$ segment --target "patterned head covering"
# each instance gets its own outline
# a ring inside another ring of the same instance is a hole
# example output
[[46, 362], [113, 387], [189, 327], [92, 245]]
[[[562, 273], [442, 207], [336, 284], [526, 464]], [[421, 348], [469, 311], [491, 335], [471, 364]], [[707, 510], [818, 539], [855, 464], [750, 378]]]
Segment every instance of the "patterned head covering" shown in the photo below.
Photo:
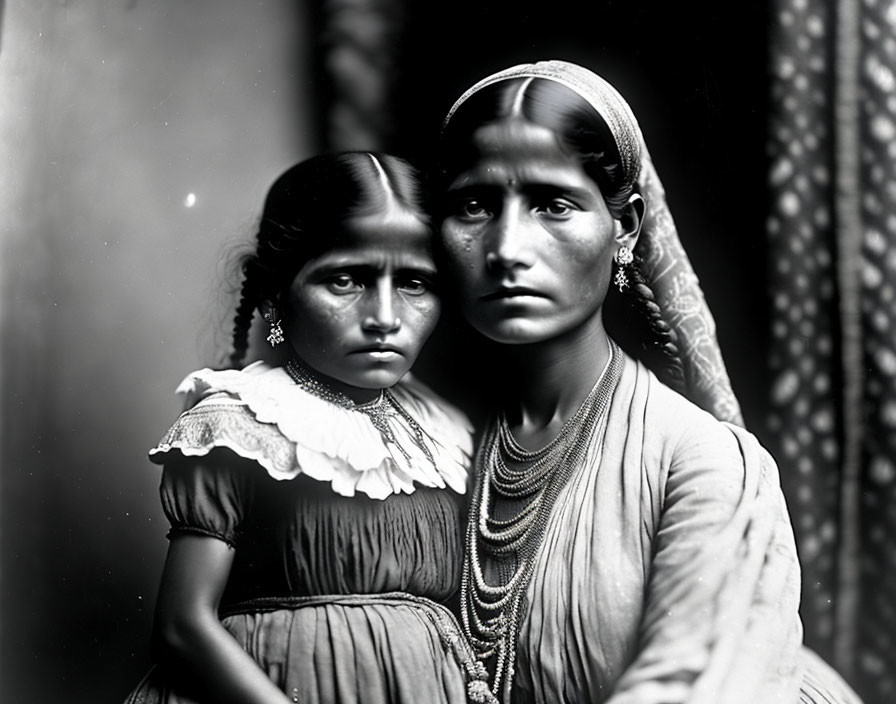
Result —
[[685, 396], [720, 420], [743, 425], [740, 407], [732, 389], [717, 340], [715, 322], [707, 305], [696, 275], [682, 246], [666, 201], [664, 189], [655, 169], [636, 118], [625, 100], [611, 84], [588, 69], [566, 61], [549, 60], [509, 67], [482, 79], [461, 95], [448, 112], [442, 127], [448, 124], [459, 107], [471, 96], [483, 88], [501, 81], [519, 78], [541, 78], [557, 82], [574, 91], [590, 104], [607, 125], [615, 141], [620, 156], [624, 185], [630, 186], [637, 182], [639, 191], [648, 206], [636, 250], [643, 261], [643, 273], [655, 296], [664, 318], [676, 333], [684, 372]]

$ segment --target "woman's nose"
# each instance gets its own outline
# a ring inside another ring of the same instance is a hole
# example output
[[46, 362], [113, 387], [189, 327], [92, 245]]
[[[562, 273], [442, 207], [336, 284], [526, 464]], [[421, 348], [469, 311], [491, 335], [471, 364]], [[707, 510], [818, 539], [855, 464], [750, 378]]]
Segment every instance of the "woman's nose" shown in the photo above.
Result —
[[391, 278], [383, 277], [377, 280], [375, 287], [369, 291], [370, 300], [367, 314], [362, 321], [362, 326], [365, 330], [382, 333], [396, 332], [400, 327], [401, 322], [396, 313], [393, 288]]
[[510, 199], [503, 207], [500, 214], [492, 223], [492, 231], [487, 239], [486, 264], [489, 269], [494, 270], [528, 268], [533, 264], [532, 253], [529, 246], [533, 228], [537, 226], [522, 203], [516, 199]]

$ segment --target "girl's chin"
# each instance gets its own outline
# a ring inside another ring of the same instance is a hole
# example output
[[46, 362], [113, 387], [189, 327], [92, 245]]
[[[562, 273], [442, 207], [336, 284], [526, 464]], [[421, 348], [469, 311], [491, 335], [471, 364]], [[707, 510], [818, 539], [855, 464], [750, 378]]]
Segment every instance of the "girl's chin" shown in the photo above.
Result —
[[[347, 385], [356, 389], [359, 395], [365, 395], [365, 392], [374, 392], [394, 386], [406, 374], [407, 370], [403, 368], [401, 369], [376, 369], [354, 374], [350, 379], [343, 380]], [[348, 395], [354, 396], [353, 392]]]

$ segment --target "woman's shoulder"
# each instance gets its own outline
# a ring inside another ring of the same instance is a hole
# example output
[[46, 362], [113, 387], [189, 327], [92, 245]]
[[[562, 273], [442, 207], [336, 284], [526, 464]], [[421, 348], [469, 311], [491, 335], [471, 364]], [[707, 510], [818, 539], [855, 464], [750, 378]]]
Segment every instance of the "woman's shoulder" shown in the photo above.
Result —
[[628, 358], [626, 368], [633, 387], [632, 403], [643, 403], [643, 408], [638, 412], [643, 413], [645, 437], [666, 445], [678, 445], [697, 444], [703, 447], [714, 444], [732, 451], [738, 443], [737, 435], [753, 437], [749, 432], [722, 421], [677, 390], [670, 387], [662, 381], [640, 361]]
[[705, 462], [715, 462], [726, 464], [735, 459], [739, 465], [746, 462], [749, 470], [755, 469], [767, 478], [777, 479], [778, 472], [776, 462], [757, 436], [742, 426], [718, 419], [711, 413], [661, 381], [640, 362], [629, 359], [627, 370], [634, 378], [633, 404], [643, 402], [643, 407], [636, 412], [643, 420], [643, 441], [645, 448], [651, 448], [650, 453], [666, 459], [662, 462], [680, 463], [695, 459]]

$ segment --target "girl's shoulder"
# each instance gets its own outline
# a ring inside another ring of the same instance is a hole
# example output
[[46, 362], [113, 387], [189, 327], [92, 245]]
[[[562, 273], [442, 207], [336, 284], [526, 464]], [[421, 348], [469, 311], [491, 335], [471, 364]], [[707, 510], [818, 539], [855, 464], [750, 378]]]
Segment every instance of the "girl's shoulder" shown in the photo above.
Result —
[[204, 456], [215, 448], [226, 448], [245, 458], [258, 462], [274, 479], [290, 479], [300, 474], [329, 483], [336, 493], [352, 497], [357, 491], [379, 500], [395, 493], [412, 493], [417, 485], [465, 491], [472, 448], [471, 427], [462, 414], [423, 384], [411, 378], [390, 389], [377, 409], [343, 407], [320, 397], [297, 385], [284, 369], [258, 361], [241, 370], [202, 369], [187, 375], [176, 391], [184, 399], [184, 411], [149, 454], [151, 461], [162, 464], [175, 453], [186, 456]]
[[474, 430], [471, 421], [461, 410], [409, 372], [404, 378], [389, 391], [399, 404], [428, 428], [430, 433], [439, 436], [444, 436], [441, 441], [457, 443], [468, 452], [472, 452], [472, 438]]
[[178, 386], [176, 392], [182, 403], [182, 411], [157, 444], [149, 450], [149, 459], [156, 464], [164, 464], [176, 456], [193, 457], [204, 457], [217, 448], [225, 448], [244, 458], [258, 462], [273, 478], [286, 479], [296, 475], [295, 460], [292, 444], [275, 423], [265, 420], [264, 412], [260, 415], [255, 411], [270, 405], [270, 384], [276, 383], [282, 371], [259, 362], [240, 370], [217, 370], [205, 368], [189, 373]]

